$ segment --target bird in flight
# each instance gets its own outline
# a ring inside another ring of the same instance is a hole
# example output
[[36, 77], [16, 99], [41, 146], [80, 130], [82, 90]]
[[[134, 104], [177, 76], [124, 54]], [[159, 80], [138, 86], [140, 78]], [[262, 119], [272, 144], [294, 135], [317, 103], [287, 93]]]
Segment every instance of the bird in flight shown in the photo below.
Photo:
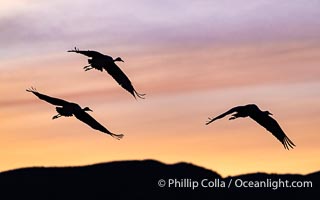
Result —
[[250, 104], [249, 105], [239, 106], [235, 107], [220, 115], [214, 118], [207, 118], [210, 120], [205, 124], [207, 125], [218, 119], [220, 119], [230, 114], [232, 114], [229, 120], [233, 120], [239, 117], [249, 117], [265, 128], [270, 132], [283, 144], [284, 148], [288, 149], [289, 151], [289, 148], [294, 148], [295, 144], [288, 138], [275, 119], [274, 119], [269, 115], [273, 114], [268, 111], [261, 111], [256, 104]]
[[100, 71], [106, 70], [116, 81], [121, 86], [130, 93], [136, 98], [136, 96], [142, 99], [144, 99], [145, 94], [139, 94], [134, 88], [131, 82], [127, 76], [125, 74], [115, 63], [116, 61], [125, 62], [119, 57], [118, 56], [115, 60], [110, 56], [102, 54], [96, 51], [84, 50], [80, 50], [75, 47], [75, 49], [74, 50], [70, 50], [67, 52], [72, 52], [79, 53], [91, 58], [92, 59], [88, 59], [88, 63], [90, 64], [84, 67], [85, 71], [87, 71], [92, 69], [96, 69]]
[[92, 111], [89, 107], [81, 108], [78, 104], [70, 102], [60, 99], [52, 97], [39, 93], [35, 88], [31, 87], [31, 89], [27, 89], [26, 92], [31, 92], [35, 95], [40, 99], [57, 106], [55, 110], [59, 113], [52, 118], [52, 119], [56, 119], [62, 116], [68, 117], [75, 116], [76, 118], [90, 126], [92, 128], [100, 131], [110, 135], [115, 138], [119, 140], [120, 139], [125, 135], [121, 134], [116, 134], [112, 133], [103, 126], [87, 113], [86, 111]]

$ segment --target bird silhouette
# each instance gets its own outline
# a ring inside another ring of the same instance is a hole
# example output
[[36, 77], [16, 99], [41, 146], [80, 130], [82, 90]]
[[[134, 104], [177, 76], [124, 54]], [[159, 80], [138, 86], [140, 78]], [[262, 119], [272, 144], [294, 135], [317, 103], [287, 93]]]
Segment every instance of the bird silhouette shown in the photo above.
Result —
[[100, 71], [106, 70], [116, 81], [121, 86], [130, 93], [136, 98], [136, 96], [142, 99], [144, 99], [145, 94], [139, 94], [134, 88], [131, 82], [127, 76], [125, 74], [115, 63], [116, 61], [125, 62], [119, 57], [118, 56], [115, 60], [110, 56], [102, 54], [96, 51], [84, 50], [80, 50], [75, 47], [75, 49], [74, 50], [70, 50], [67, 52], [72, 52], [79, 53], [91, 58], [92, 59], [88, 59], [88, 63], [90, 64], [84, 67], [85, 71], [87, 71], [92, 69], [96, 69]]
[[248, 105], [235, 107], [220, 115], [214, 118], [207, 118], [210, 120], [205, 124], [207, 125], [218, 119], [220, 119], [230, 114], [232, 114], [232, 117], [228, 120], [233, 120], [239, 117], [249, 117], [265, 128], [275, 136], [283, 145], [285, 149], [293, 148], [295, 145], [286, 135], [279, 125], [276, 120], [271, 117], [272, 113], [268, 111], [261, 111], [256, 104], [250, 104]]
[[92, 128], [100, 131], [110, 135], [115, 138], [119, 140], [120, 139], [125, 135], [121, 134], [116, 134], [112, 133], [103, 126], [87, 113], [86, 111], [92, 111], [89, 107], [81, 108], [78, 104], [70, 102], [60, 99], [52, 97], [39, 93], [35, 88], [31, 87], [31, 89], [27, 89], [26, 92], [31, 92], [35, 95], [40, 99], [57, 106], [55, 110], [59, 113], [51, 118], [56, 119], [62, 116], [68, 117], [75, 116], [76, 118], [90, 126]]

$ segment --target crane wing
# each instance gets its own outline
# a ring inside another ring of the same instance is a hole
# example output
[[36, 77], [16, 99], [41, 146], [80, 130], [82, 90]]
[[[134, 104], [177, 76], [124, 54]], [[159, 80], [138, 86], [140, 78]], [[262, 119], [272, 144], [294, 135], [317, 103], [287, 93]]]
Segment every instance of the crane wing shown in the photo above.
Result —
[[207, 125], [211, 123], [216, 120], [220, 119], [234, 112], [238, 112], [237, 111], [240, 106], [236, 106], [238, 107], [235, 107], [220, 115], [214, 118], [207, 118], [210, 120], [206, 122], [206, 126]]
[[45, 101], [51, 104], [59, 106], [63, 106], [67, 104], [68, 104], [70, 103], [64, 100], [52, 97], [42, 94], [38, 92], [33, 88], [25, 90], [28, 92], [32, 92], [35, 95], [40, 99]]
[[139, 98], [144, 98], [143, 96], [146, 94], [141, 94], [137, 93], [128, 77], [125, 74], [114, 62], [110, 63], [109, 62], [108, 66], [104, 67], [104, 69], [115, 79], [118, 84], [130, 93], [136, 98], [136, 94]]
[[275, 136], [283, 145], [286, 149], [293, 148], [295, 145], [286, 135], [276, 120], [271, 117], [270, 116], [263, 113], [263, 114], [256, 115], [250, 116], [252, 119], [265, 128]]
[[74, 115], [76, 118], [90, 126], [92, 128], [108, 134], [117, 139], [121, 139], [123, 136], [123, 134], [113, 134], [97, 121], [90, 115], [86, 112], [82, 110], [74, 113]]
[[94, 58], [92, 57], [102, 57], [107, 56], [100, 53], [101, 52], [86, 50], [79, 50], [75, 48], [74, 50], [70, 50], [66, 52], [73, 52], [82, 54], [86, 56]]

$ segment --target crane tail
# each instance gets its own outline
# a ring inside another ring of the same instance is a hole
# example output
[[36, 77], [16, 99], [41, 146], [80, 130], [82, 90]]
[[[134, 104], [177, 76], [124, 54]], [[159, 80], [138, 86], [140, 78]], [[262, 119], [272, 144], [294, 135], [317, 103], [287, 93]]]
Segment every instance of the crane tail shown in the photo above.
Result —
[[118, 140], [122, 139], [124, 136], [123, 134], [119, 134], [109, 133], [112, 137]]

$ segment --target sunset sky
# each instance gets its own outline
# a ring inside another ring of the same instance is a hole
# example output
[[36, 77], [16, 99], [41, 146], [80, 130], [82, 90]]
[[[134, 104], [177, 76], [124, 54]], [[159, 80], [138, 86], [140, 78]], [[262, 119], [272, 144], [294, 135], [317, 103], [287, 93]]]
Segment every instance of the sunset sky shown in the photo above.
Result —
[[[167, 163], [188, 162], [216, 171], [223, 176], [254, 172], [283, 173], [308, 173], [320, 170], [320, 0], [287, 0], [283, 1], [271, 0], [206, 0], [200, 1], [112, 0], [71, 1], [13, 0], [1, 0], [0, 13], [0, 95], [0, 148], [0, 171], [23, 167], [38, 166], [68, 166], [92, 164], [117, 160], [154, 159]], [[277, 139], [249, 118], [229, 121], [227, 117], [205, 127], [206, 118], [218, 115], [235, 106], [255, 103], [263, 110], [269, 110], [289, 137], [297, 146], [288, 152]], [[96, 50], [114, 57], [120, 56], [125, 62], [118, 65], [128, 76], [138, 92], [147, 94], [145, 100], [136, 100], [116, 83], [107, 73], [94, 70], [86, 72], [82, 69], [87, 63], [87, 57], [66, 51], [76, 47], [82, 50]], [[119, 141], [90, 127], [74, 118], [50, 119], [56, 114], [55, 107], [24, 91], [32, 86], [36, 87], [39, 92], [90, 107], [94, 112], [90, 114], [112, 132], [125, 134], [124, 138]]]

